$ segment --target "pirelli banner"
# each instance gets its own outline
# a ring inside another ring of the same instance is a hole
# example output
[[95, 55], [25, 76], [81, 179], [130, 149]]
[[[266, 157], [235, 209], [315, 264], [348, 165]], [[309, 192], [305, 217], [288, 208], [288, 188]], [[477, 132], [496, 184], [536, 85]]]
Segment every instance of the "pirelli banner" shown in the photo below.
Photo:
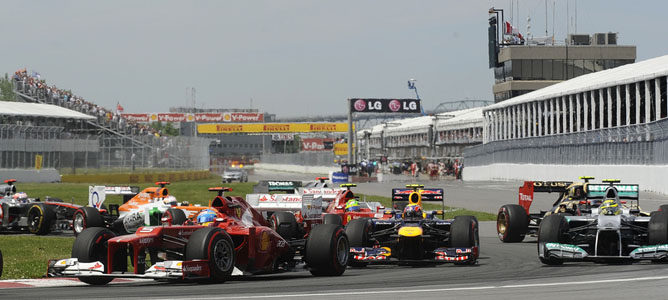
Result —
[[254, 124], [200, 124], [196, 126], [199, 134], [219, 134], [242, 133], [304, 133], [327, 132], [348, 132], [348, 125], [345, 123], [256, 123]]

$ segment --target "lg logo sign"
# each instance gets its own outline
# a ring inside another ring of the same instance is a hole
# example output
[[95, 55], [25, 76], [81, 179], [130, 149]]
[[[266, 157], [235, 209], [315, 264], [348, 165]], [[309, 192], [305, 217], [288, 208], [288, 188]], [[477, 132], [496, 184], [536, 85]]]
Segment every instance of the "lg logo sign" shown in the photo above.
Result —
[[411, 99], [352, 99], [351, 111], [358, 112], [398, 112], [415, 113], [420, 112], [420, 104], [419, 100]]

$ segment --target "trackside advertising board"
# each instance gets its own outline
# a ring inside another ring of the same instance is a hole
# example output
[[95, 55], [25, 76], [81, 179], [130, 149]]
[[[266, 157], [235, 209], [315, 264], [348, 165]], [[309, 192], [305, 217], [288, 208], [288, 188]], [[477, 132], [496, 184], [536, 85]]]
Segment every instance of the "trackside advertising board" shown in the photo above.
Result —
[[351, 99], [350, 104], [351, 106], [350, 111], [354, 113], [356, 112], [373, 113], [420, 113], [421, 111], [420, 100], [416, 99], [372, 99], [366, 98], [364, 99]]
[[254, 124], [199, 124], [197, 127], [198, 133], [218, 134], [223, 133], [299, 133], [322, 132], [348, 132], [348, 125], [345, 123], [256, 123]]

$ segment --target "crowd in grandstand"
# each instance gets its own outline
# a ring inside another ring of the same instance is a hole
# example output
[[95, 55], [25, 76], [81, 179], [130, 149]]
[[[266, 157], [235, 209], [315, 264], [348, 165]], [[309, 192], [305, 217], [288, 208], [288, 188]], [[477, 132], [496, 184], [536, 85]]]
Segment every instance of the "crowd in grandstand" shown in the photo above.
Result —
[[17, 90], [41, 102], [57, 105], [96, 117], [99, 124], [105, 127], [113, 129], [126, 134], [139, 135], [146, 135], [161, 136], [162, 132], [145, 124], [142, 124], [127, 120], [121, 116], [119, 110], [111, 110], [90, 102], [79, 96], [73, 94], [71, 90], [67, 90], [61, 89], [54, 85], [49, 87], [39, 73], [34, 72], [30, 75], [25, 68], [16, 71], [13, 76], [13, 80]]

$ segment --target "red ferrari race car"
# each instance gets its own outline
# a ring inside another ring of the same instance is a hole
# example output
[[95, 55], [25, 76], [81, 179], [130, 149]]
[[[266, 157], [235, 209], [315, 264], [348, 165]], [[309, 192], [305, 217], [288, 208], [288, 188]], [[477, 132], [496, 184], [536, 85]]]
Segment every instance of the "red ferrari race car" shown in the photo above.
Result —
[[[197, 215], [196, 223], [184, 225], [172, 225], [169, 216], [161, 218], [165, 225], [140, 227], [134, 234], [118, 236], [107, 228], [88, 228], [78, 235], [73, 245], [72, 258], [50, 261], [47, 276], [52, 277], [76, 277], [89, 284], [102, 285], [117, 277], [132, 277], [162, 279], [189, 279], [200, 281], [223, 282], [230, 278], [235, 267], [248, 274], [267, 273], [293, 269], [303, 261], [307, 269], [315, 276], [337, 276], [343, 274], [347, 265], [349, 244], [343, 228], [332, 224], [317, 224], [319, 219], [297, 223], [293, 215], [288, 213], [276, 219], [280, 234], [272, 229], [266, 219], [242, 198], [223, 196], [229, 188], [216, 187], [208, 190], [219, 193], [210, 203], [210, 207]], [[319, 213], [321, 209], [315, 202], [304, 214], [306, 221], [315, 212]], [[127, 263], [129, 255], [132, 259], [133, 272], [129, 272]], [[150, 259], [150, 265], [146, 261], [147, 255]]]

